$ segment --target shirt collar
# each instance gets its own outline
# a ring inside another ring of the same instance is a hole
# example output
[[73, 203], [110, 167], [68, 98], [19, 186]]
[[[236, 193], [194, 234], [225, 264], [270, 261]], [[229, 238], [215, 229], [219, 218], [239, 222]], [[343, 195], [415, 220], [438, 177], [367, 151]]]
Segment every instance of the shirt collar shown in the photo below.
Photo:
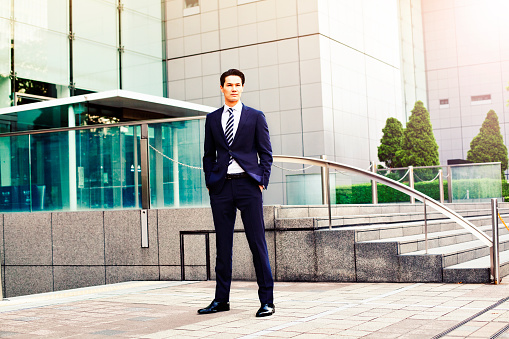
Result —
[[[236, 105], [232, 107], [235, 112], [239, 112], [239, 114], [242, 110], [242, 104], [240, 100], [239, 100], [237, 104]], [[225, 103], [224, 107], [224, 111], [222, 112], [227, 112], [229, 107]]]

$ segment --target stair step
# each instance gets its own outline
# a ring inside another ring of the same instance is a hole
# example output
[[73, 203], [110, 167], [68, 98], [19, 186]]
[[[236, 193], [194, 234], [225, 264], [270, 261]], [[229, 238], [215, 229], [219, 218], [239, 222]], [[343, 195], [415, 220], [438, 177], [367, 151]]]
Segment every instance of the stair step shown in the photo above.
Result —
[[[349, 226], [377, 224], [395, 223], [409, 221], [424, 221], [424, 212], [412, 212], [410, 213], [402, 213], [380, 214], [363, 215], [333, 216], [331, 222], [332, 226]], [[491, 209], [484, 209], [482, 210], [473, 210], [459, 211], [458, 213], [463, 217], [486, 216], [491, 216]], [[428, 221], [439, 219], [448, 220], [448, 218], [438, 211], [430, 210], [427, 214]], [[318, 227], [328, 227], [329, 223], [328, 218], [320, 217], [316, 218]]]
[[[467, 242], [461, 243], [446, 246], [442, 246], [428, 249], [428, 254], [435, 255], [442, 255], [443, 267], [448, 267], [474, 259], [483, 256], [489, 255], [490, 248], [481, 241], [479, 240], [475, 240]], [[504, 235], [499, 236], [499, 245], [500, 251], [509, 250], [509, 233]], [[426, 254], [424, 250], [420, 250], [419, 251], [409, 252], [400, 255], [424, 255]]]
[[[450, 266], [443, 270], [443, 281], [447, 283], [487, 283], [490, 279], [490, 273], [491, 259], [489, 254], [481, 257]], [[500, 278], [509, 275], [509, 250], [500, 251], [499, 255], [500, 263]]]
[[[424, 232], [425, 226], [423, 221], [415, 221], [411, 222], [394, 224], [383, 224], [359, 226], [342, 227], [341, 230], [354, 230], [356, 233], [356, 242], [381, 241], [403, 241], [404, 238], [414, 236], [422, 236], [424, 240]], [[433, 234], [456, 230], [470, 233], [453, 221], [449, 220], [433, 220], [428, 222], [428, 238]], [[467, 218], [470, 222], [479, 227], [491, 225], [491, 216], [479, 216]]]
[[[478, 240], [476, 236], [471, 233], [467, 230], [462, 228], [450, 230], [440, 232], [428, 233], [428, 249], [430, 249], [442, 246], [446, 246], [463, 243], [471, 241]], [[418, 234], [399, 237], [379, 239], [368, 241], [366, 242], [397, 242], [399, 245], [399, 253], [402, 254], [413, 252], [424, 251], [426, 247], [426, 238], [424, 233], [418, 233]], [[484, 226], [478, 226], [479, 229], [489, 235], [491, 235], [492, 229], [491, 225], [486, 225]], [[505, 227], [499, 227], [499, 235], [501, 236], [508, 233]]]

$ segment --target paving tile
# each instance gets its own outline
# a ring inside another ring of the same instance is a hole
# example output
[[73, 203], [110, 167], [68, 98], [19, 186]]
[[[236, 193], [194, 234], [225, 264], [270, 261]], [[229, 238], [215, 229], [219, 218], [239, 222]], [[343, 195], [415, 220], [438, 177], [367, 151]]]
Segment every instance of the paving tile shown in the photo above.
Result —
[[110, 336], [114, 336], [119, 335], [125, 333], [125, 331], [113, 330], [103, 330], [101, 331], [94, 332], [89, 334], [93, 335], [97, 335]]
[[[255, 282], [233, 282], [231, 297], [232, 311], [210, 315], [197, 315], [196, 310], [209, 302], [214, 291], [214, 282], [143, 282], [143, 289], [137, 290], [126, 285], [126, 291], [122, 292], [122, 286], [95, 287], [104, 290], [114, 289], [115, 293], [94, 294], [93, 299], [81, 291], [65, 291], [67, 301], [39, 303], [17, 300], [19, 306], [0, 303], [0, 337], [81, 337], [182, 338], [208, 337], [226, 339], [246, 336], [280, 338], [306, 337], [369, 338], [423, 338], [439, 333], [491, 305], [509, 293], [509, 285], [503, 284], [496, 286], [482, 285], [412, 284], [361, 283], [357, 284], [325, 283], [277, 283], [275, 292], [277, 312], [274, 316], [262, 319], [255, 318], [254, 314], [259, 304], [256, 294], [257, 287]], [[488, 312], [452, 332], [448, 337], [490, 337], [509, 322], [509, 302]]]

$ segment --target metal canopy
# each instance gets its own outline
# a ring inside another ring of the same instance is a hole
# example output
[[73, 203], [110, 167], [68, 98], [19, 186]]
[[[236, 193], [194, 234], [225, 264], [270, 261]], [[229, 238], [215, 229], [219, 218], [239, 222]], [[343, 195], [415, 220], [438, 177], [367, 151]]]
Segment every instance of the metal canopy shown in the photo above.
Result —
[[214, 110], [215, 108], [208, 106], [172, 99], [122, 90], [114, 90], [110, 91], [88, 94], [65, 98], [61, 98], [29, 104], [0, 109], [0, 114], [17, 113], [30, 110], [52, 107], [70, 104], [85, 103], [94, 104], [107, 107], [120, 108], [163, 114], [169, 117], [186, 117], [204, 115]]

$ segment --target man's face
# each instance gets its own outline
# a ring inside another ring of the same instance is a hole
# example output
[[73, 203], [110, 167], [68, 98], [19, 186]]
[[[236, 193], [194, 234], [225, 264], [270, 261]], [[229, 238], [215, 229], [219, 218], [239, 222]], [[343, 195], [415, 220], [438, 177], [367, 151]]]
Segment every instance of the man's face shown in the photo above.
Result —
[[234, 106], [240, 99], [243, 89], [242, 81], [240, 77], [235, 75], [231, 75], [226, 77], [223, 86], [220, 86], [221, 90], [224, 95], [225, 103], [230, 106]]

